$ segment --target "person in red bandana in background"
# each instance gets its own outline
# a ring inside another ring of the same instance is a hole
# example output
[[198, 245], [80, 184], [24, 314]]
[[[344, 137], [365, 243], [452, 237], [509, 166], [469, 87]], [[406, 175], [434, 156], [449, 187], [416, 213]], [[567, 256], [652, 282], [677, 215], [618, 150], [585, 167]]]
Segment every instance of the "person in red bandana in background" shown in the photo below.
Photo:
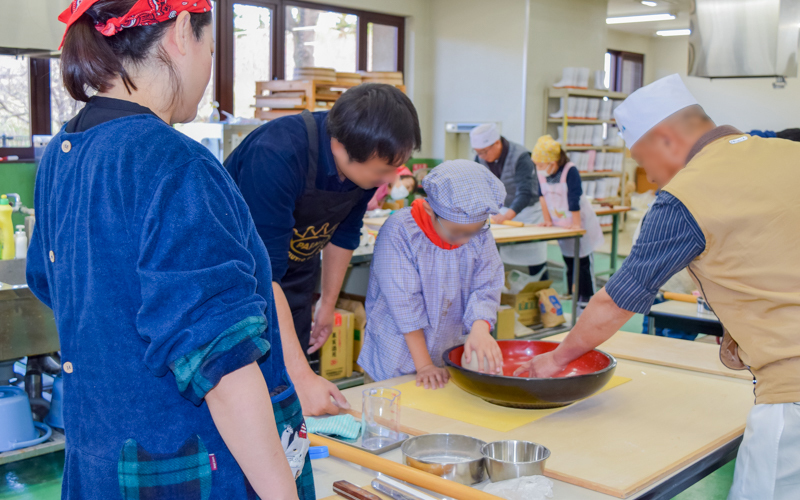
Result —
[[53, 310], [62, 346], [65, 432], [68, 436], [62, 499], [268, 499], [313, 500], [315, 496], [305, 425], [299, 400], [284, 361], [269, 258], [241, 194], [221, 165], [203, 146], [172, 129], [172, 124], [193, 120], [210, 76], [214, 47], [210, 1], [204, 0], [77, 0], [58, 18], [67, 24], [62, 53], [63, 80], [72, 97], [88, 103], [53, 139], [40, 162], [36, 183], [37, 228], [28, 253], [27, 278], [32, 292]]

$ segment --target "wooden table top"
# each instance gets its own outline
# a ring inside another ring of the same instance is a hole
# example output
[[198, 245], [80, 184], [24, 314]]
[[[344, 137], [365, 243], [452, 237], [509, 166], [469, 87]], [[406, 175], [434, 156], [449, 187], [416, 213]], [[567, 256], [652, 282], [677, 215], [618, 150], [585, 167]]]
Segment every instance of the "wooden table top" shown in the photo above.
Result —
[[[619, 358], [616, 375], [631, 378], [629, 382], [508, 432], [501, 432], [407, 407], [401, 411], [401, 424], [430, 433], [452, 433], [470, 435], [488, 442], [506, 439], [519, 439], [541, 443], [552, 451], [545, 473], [555, 481], [555, 499], [595, 500], [626, 497], [647, 490], [703, 457], [737, 439], [743, 434], [747, 415], [753, 404], [752, 382], [729, 376], [666, 366], [660, 358], [650, 362], [648, 357], [658, 356], [662, 339], [641, 334], [639, 340], [650, 350], [641, 354], [639, 362]], [[325, 459], [314, 463], [315, 476], [319, 471], [319, 496], [329, 494], [322, 482], [335, 477], [363, 485], [368, 483], [366, 472], [335, 459], [328, 465]], [[711, 355], [708, 345], [685, 341], [679, 348], [692, 357]], [[360, 409], [362, 386], [344, 391], [353, 408]], [[394, 386], [412, 379], [408, 376], [375, 384], [383, 387]], [[357, 469], [361, 472], [350, 479], [344, 472]], [[383, 457], [399, 461], [401, 455], [389, 453]]]
[[697, 308], [697, 304], [673, 300], [669, 300], [652, 306], [650, 315], [659, 316], [672, 316], [713, 323], [720, 323], [718, 317], [712, 312], [698, 312]]
[[596, 215], [600, 216], [617, 214], [627, 212], [631, 210], [631, 207], [625, 206], [616, 206], [612, 207], [598, 206], [593, 206]]
[[[585, 234], [585, 230], [572, 230], [555, 227], [541, 227], [533, 225], [527, 225], [520, 227], [492, 224], [490, 229], [495, 240], [499, 244], [526, 242], [545, 241], [566, 238], [571, 238]], [[386, 222], [387, 217], [379, 218], [364, 218], [364, 224], [370, 228], [378, 230]]]

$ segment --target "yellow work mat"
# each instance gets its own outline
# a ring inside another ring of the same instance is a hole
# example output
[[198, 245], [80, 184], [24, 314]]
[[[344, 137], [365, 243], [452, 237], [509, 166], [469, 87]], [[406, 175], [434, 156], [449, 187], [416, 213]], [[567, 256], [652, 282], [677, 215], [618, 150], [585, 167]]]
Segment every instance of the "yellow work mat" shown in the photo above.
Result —
[[[393, 387], [401, 391], [401, 402], [402, 406], [419, 410], [501, 432], [508, 432], [521, 426], [557, 412], [570, 406], [557, 408], [536, 410], [509, 408], [489, 403], [478, 397], [470, 394], [460, 388], [451, 380], [443, 389], [431, 390], [416, 386], [416, 381], [413, 380]], [[630, 378], [614, 376], [602, 390], [598, 391], [595, 395], [606, 391], [630, 381]]]

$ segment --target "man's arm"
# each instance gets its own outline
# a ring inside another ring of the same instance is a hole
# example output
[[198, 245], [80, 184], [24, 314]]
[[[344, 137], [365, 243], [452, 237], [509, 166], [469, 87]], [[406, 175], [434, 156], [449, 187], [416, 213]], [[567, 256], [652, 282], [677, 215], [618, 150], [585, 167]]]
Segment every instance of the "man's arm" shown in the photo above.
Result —
[[[290, 307], [283, 291], [278, 283], [272, 282], [273, 292], [278, 318], [285, 365], [289, 374], [297, 389], [304, 415], [311, 416], [330, 414], [335, 415], [339, 413], [339, 408], [349, 409], [349, 404], [343, 395], [334, 384], [315, 374], [311, 369], [302, 351], [296, 332]], [[331, 401], [331, 397], [335, 399], [336, 403]]]
[[321, 296], [316, 306], [314, 317], [314, 322], [310, 338], [310, 344], [309, 353], [313, 353], [322, 347], [332, 332], [335, 306], [354, 251], [336, 246], [332, 243], [328, 243], [323, 249], [321, 279]]
[[691, 214], [681, 202], [669, 193], [661, 192], [643, 222], [641, 234], [630, 255], [604, 288], [593, 297], [575, 327], [557, 349], [547, 354], [536, 357], [518, 369], [518, 373], [530, 372], [534, 377], [552, 377], [564, 369], [568, 363], [595, 348], [613, 335], [635, 313], [647, 314], [659, 289], [672, 276], [683, 269], [705, 250], [705, 237]]

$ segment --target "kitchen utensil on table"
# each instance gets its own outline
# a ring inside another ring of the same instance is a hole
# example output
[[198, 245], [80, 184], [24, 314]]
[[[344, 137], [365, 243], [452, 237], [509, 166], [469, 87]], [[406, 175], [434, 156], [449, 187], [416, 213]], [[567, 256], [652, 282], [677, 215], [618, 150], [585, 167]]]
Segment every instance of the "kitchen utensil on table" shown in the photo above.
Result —
[[0, 453], [32, 446], [42, 443], [51, 437], [53, 431], [47, 424], [34, 422], [28, 397], [24, 390], [13, 386], [1, 386], [0, 391]]
[[63, 409], [63, 380], [60, 376], [54, 378], [49, 412], [44, 420], [49, 426], [64, 430]]
[[515, 227], [524, 227], [525, 225], [523, 222], [510, 220], [507, 220], [501, 223], [503, 225]]
[[564, 371], [552, 378], [529, 378], [513, 375], [515, 370], [534, 356], [552, 351], [558, 346], [558, 342], [514, 340], [499, 340], [498, 344], [503, 354], [503, 375], [499, 375], [475, 372], [462, 367], [461, 362], [464, 346], [458, 346], [447, 350], [443, 355], [444, 362], [455, 384], [465, 391], [496, 405], [527, 409], [555, 408], [567, 405], [590, 396], [603, 388], [613, 376], [617, 364], [614, 357], [602, 351], [596, 349], [571, 362]]
[[384, 448], [389, 444], [397, 443], [401, 439], [399, 426], [400, 414], [400, 391], [392, 388], [374, 387], [362, 391], [362, 446], [366, 449], [375, 449]]
[[372, 481], [371, 485], [373, 489], [388, 496], [394, 500], [438, 500], [433, 497], [393, 479], [383, 475], [379, 475], [376, 479]]
[[[409, 434], [401, 431], [396, 433], [396, 440], [386, 439], [377, 440], [373, 439], [365, 445], [363, 441], [364, 434], [362, 430], [355, 439], [349, 439], [345, 437], [337, 435], [331, 435], [311, 430], [308, 431], [324, 436], [327, 438], [368, 452], [375, 455], [382, 454], [400, 447], [405, 440], [409, 438]], [[321, 416], [313, 418], [318, 420], [336, 417], [332, 416]], [[360, 419], [362, 415], [357, 412], [348, 412], [352, 415]]]
[[549, 449], [539, 444], [532, 442], [513, 440], [499, 441], [486, 444], [482, 449], [482, 454], [486, 460], [486, 469], [492, 482], [496, 482], [528, 476], [537, 475], [544, 475], [544, 464], [551, 454]]
[[333, 483], [333, 491], [340, 496], [349, 500], [381, 500], [379, 497], [349, 482], [343, 480], [341, 481], [337, 481]]
[[468, 436], [453, 434], [428, 434], [408, 439], [401, 448], [404, 464], [415, 468], [462, 484], [469, 485], [483, 481], [485, 477], [485, 468], [483, 456], [481, 451], [486, 442]]
[[330, 455], [377, 472], [385, 474], [397, 479], [439, 494], [461, 500], [503, 500], [498, 497], [459, 483], [445, 479], [381, 457], [373, 455], [365, 451], [354, 448], [314, 434], [308, 434], [312, 446], [328, 446]]

